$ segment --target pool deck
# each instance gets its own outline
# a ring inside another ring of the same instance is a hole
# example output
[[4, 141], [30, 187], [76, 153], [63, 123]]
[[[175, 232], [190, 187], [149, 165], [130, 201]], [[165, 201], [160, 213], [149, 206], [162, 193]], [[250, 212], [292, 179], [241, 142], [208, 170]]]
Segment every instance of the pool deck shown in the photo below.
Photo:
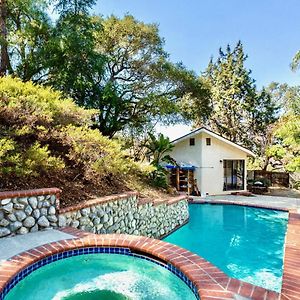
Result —
[[275, 196], [255, 195], [248, 196], [232, 195], [219, 195], [217, 196], [195, 197], [189, 197], [194, 201], [201, 201], [217, 203], [218, 202], [223, 203], [225, 202], [233, 204], [237, 203], [249, 205], [258, 207], [262, 206], [263, 207], [268, 207], [278, 209], [291, 210], [295, 210], [300, 209], [300, 198], [292, 198]]
[[[215, 266], [199, 256], [186, 250], [166, 242], [145, 237], [113, 234], [109, 235], [97, 235], [78, 230], [70, 227], [61, 229], [35, 233], [31, 236], [28, 234], [24, 236], [9, 238], [0, 239], [0, 252], [3, 258], [0, 262], [0, 292], [23, 269], [37, 261], [50, 255], [73, 249], [98, 246], [103, 247], [121, 247], [130, 249], [146, 255], [150, 255], [173, 265], [187, 276], [197, 288], [201, 300], [218, 300], [233, 299], [240, 300], [244, 299], [265, 300], [279, 299], [284, 300], [300, 300], [300, 215], [297, 211], [299, 207], [297, 201], [287, 202], [279, 197], [273, 197], [281, 199], [266, 202], [252, 197], [230, 196], [196, 199], [193, 203], [233, 204], [282, 209], [290, 212], [285, 247], [283, 281], [281, 294], [276, 293], [229, 277]], [[12, 251], [5, 247], [5, 241], [9, 241], [8, 245], [19, 244], [17, 248]], [[24, 246], [21, 238], [29, 239]], [[17, 237], [17, 242], [12, 242]], [[2, 254], [4, 250], [8, 254]]]
[[33, 233], [29, 233], [25, 235], [17, 235], [13, 237], [0, 238], [0, 262], [20, 253], [45, 244], [58, 241], [60, 240], [74, 238], [75, 236], [63, 232], [58, 230], [52, 229], [40, 231]]

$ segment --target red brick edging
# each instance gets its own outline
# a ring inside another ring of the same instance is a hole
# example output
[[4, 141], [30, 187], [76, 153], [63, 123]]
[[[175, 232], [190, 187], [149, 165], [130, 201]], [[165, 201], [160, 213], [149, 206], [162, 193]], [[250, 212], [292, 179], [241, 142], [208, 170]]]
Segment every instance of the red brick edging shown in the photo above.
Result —
[[0, 291], [5, 287], [8, 282], [22, 270], [37, 261], [51, 255], [68, 250], [86, 247], [92, 247], [96, 246], [105, 247], [105, 246], [130, 248], [132, 251], [136, 251], [153, 256], [173, 265], [187, 276], [197, 288], [199, 295], [202, 300], [217, 300], [234, 299], [234, 294], [236, 294], [253, 299], [278, 299], [278, 294], [235, 279], [230, 278], [216, 267], [197, 255], [172, 244], [146, 237], [113, 234], [111, 235], [99, 235], [87, 233], [73, 228], [66, 228], [61, 231], [77, 236], [77, 238], [58, 241], [29, 250], [19, 254], [0, 264]]
[[210, 204], [215, 205], [219, 204], [224, 205], [235, 205], [247, 207], [260, 208], [266, 209], [283, 211], [288, 212], [291, 210], [287, 208], [281, 208], [273, 206], [262, 204], [255, 204], [247, 203], [240, 201], [221, 200], [189, 200], [189, 203], [192, 204]]
[[59, 199], [60, 194], [62, 191], [61, 189], [55, 188], [44, 188], [42, 189], [23, 190], [15, 191], [8, 191], [0, 192], [0, 200], [8, 198], [24, 197], [29, 196], [49, 195], [56, 195], [57, 199]]
[[76, 210], [79, 210], [83, 208], [89, 207], [100, 204], [104, 204], [110, 202], [116, 201], [118, 200], [125, 199], [131, 196], [137, 196], [140, 194], [137, 192], [125, 192], [127, 193], [111, 195], [97, 198], [86, 201], [75, 205], [64, 208], [59, 209], [59, 213], [64, 213]]
[[284, 264], [284, 268], [281, 295], [281, 300], [300, 300], [300, 214], [295, 213], [292, 211], [290, 211], [289, 216], [288, 228], [287, 230], [285, 247]]
[[[79, 210], [83, 208], [90, 207], [96, 205], [102, 204], [128, 198], [128, 197], [135, 196], [139, 196], [139, 192], [125, 192], [127, 193], [112, 195], [106, 196], [93, 199], [86, 201], [82, 203], [78, 204], [68, 207], [60, 209], [59, 208], [59, 213], [64, 213], [76, 210]], [[139, 201], [139, 205], [150, 203], [152, 203], [154, 207], [163, 204], [170, 205], [175, 204], [180, 201], [183, 200], [187, 199], [187, 195], [181, 195], [179, 196], [173, 197], [169, 199], [164, 199], [162, 200], [158, 199], [154, 200], [152, 199], [143, 200]]]

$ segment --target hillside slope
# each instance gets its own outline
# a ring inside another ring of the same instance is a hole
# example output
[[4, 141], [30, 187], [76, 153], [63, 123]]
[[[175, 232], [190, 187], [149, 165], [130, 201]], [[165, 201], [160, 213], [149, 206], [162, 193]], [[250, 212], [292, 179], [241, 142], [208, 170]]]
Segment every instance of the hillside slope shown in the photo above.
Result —
[[24, 83], [20, 80], [9, 77], [0, 78], [0, 191], [8, 190], [29, 189], [45, 187], [57, 187], [63, 190], [62, 195], [62, 206], [67, 206], [93, 197], [117, 193], [129, 190], [133, 186], [143, 186], [147, 175], [147, 167], [141, 165], [128, 158], [118, 142], [105, 137], [97, 130], [91, 129], [92, 119], [98, 112], [94, 110], [89, 110], [79, 107], [70, 99], [63, 98], [62, 94], [45, 87], [35, 85], [30, 82]]

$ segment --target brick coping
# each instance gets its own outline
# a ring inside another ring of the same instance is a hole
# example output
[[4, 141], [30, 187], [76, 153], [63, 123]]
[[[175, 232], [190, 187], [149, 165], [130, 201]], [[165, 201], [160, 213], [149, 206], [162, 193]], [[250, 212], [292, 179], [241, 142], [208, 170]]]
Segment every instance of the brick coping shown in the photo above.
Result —
[[59, 196], [62, 191], [61, 189], [57, 188], [53, 187], [55, 188], [48, 188], [36, 189], [26, 190], [12, 191], [8, 191], [0, 192], [0, 200], [8, 198], [24, 197], [31, 196], [47, 195], [51, 194], [56, 195], [56, 196], [59, 200]]
[[290, 211], [289, 213], [288, 230], [287, 228], [285, 247], [284, 262], [283, 279], [282, 281], [281, 300], [300, 300], [300, 237], [300, 214]]
[[[59, 213], [64, 213], [72, 211], [78, 210], [96, 205], [103, 204], [128, 198], [129, 197], [135, 196], [139, 196], [139, 192], [125, 192], [127, 193], [112, 195], [106, 196], [93, 199], [68, 207], [59, 209]], [[149, 203], [153, 204], [153, 206], [157, 206], [162, 204], [171, 205], [175, 204], [182, 200], [187, 200], [187, 196], [185, 195], [181, 195], [176, 197], [172, 197], [168, 199], [147, 199], [147, 201], [143, 200], [142, 201], [138, 201], [138, 205], [148, 204]]]
[[80, 203], [65, 208], [61, 208], [59, 209], [59, 213], [64, 213], [76, 210], [80, 210], [80, 209], [89, 207], [100, 204], [104, 204], [110, 202], [116, 201], [121, 199], [125, 199], [129, 197], [136, 196], [140, 195], [139, 194], [138, 192], [126, 192], [126, 193], [110, 195], [101, 197], [99, 197]]
[[229, 277], [209, 262], [197, 255], [175, 245], [165, 242], [146, 237], [118, 234], [98, 235], [85, 232], [72, 228], [64, 228], [60, 230], [75, 236], [75, 238], [49, 243], [21, 253], [5, 261], [0, 264], [0, 292], [3, 291], [7, 284], [20, 272], [34, 263], [46, 257], [69, 250], [91, 247], [117, 247], [128, 248], [133, 251], [156, 258], [161, 261], [171, 264], [184, 274], [195, 286], [201, 299], [206, 300], [236, 299], [235, 294], [252, 299], [279, 299], [279, 294]]

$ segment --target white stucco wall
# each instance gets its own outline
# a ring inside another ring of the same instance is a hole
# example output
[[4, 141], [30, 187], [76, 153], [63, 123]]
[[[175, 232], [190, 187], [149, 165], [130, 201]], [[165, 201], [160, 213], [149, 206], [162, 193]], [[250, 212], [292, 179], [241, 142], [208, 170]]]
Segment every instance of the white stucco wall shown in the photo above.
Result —
[[[246, 164], [247, 154], [233, 146], [219, 140], [205, 133], [201, 133], [202, 141], [202, 152], [201, 169], [200, 167], [201, 173], [201, 182], [200, 186], [201, 192], [207, 193], [211, 195], [226, 194], [231, 193], [231, 191], [223, 191], [224, 176], [223, 163], [224, 160], [245, 160], [245, 170], [246, 168]], [[211, 138], [211, 145], [209, 146], [206, 145], [206, 138]], [[246, 182], [243, 184], [246, 190]], [[246, 175], [244, 180], [246, 181]]]
[[[247, 154], [243, 151], [220, 140], [206, 133], [201, 132], [194, 136], [195, 140], [195, 146], [189, 146], [189, 138], [176, 143], [171, 155], [177, 162], [184, 162], [196, 166], [195, 177], [198, 183], [198, 187], [202, 193], [211, 195], [226, 194], [232, 193], [229, 191], [223, 191], [224, 174], [223, 173], [223, 161], [228, 159], [231, 160], [245, 160], [245, 175], [246, 173], [246, 164]], [[206, 138], [211, 138], [211, 146], [206, 145]], [[246, 175], [244, 186], [246, 190]]]
[[184, 163], [195, 166], [197, 168], [194, 172], [194, 178], [197, 179], [197, 184], [199, 189], [200, 189], [201, 163], [201, 159], [202, 145], [201, 147], [202, 140], [200, 135], [196, 135], [195, 137], [194, 135], [195, 140], [195, 144], [194, 146], [190, 146], [190, 139], [188, 138], [179, 142], [175, 144], [175, 146], [170, 154], [172, 158], [173, 158], [179, 163], [183, 162]]
[[200, 167], [201, 161], [201, 153], [202, 149], [201, 144], [201, 137], [202, 136], [198, 135], [194, 137], [195, 139], [195, 144], [194, 146], [190, 146], [190, 139], [188, 138], [177, 143], [175, 145], [171, 153], [172, 158], [173, 158], [178, 162], [182, 162], [193, 165], [197, 167]]

